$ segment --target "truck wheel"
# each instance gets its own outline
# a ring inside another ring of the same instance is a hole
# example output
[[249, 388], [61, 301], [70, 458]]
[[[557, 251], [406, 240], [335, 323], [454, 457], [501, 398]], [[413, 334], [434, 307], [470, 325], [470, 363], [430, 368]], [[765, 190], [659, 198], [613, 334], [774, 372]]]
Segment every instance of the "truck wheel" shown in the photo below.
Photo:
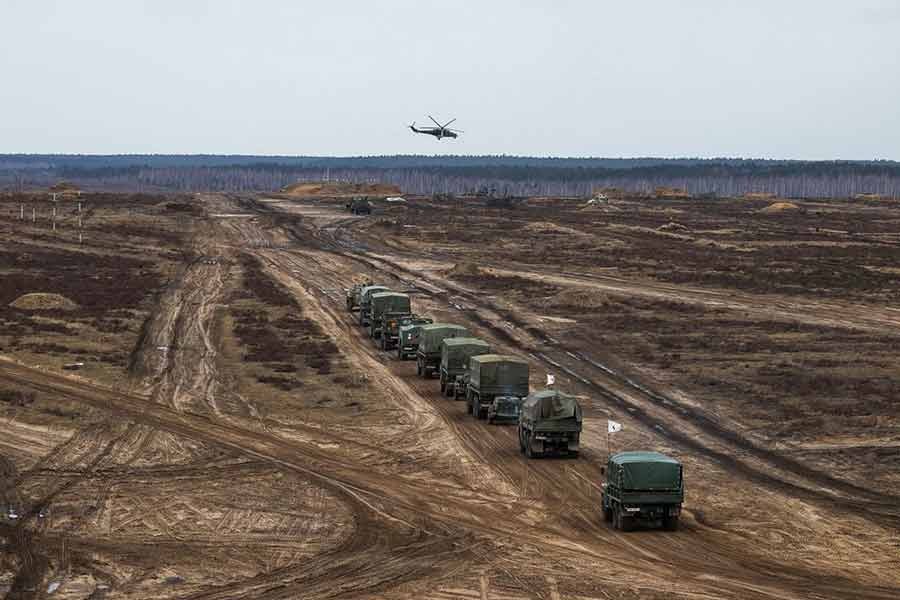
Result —
[[624, 532], [629, 532], [633, 530], [634, 526], [634, 521], [633, 517], [625, 515], [620, 513], [620, 529]]
[[446, 383], [444, 379], [443, 375], [441, 375], [440, 380], [440, 390], [442, 394], [446, 396]]
[[520, 453], [524, 454], [525, 447], [523, 441], [521, 428], [518, 428], [518, 438]]
[[417, 375], [420, 376], [422, 375], [422, 367], [420, 362], [418, 360], [417, 363]]
[[678, 531], [679, 517], [677, 516], [670, 516], [664, 518], [663, 523], [663, 528], [667, 531]]
[[524, 437], [525, 449], [525, 453], [526, 457], [530, 459], [534, 458], [534, 453], [532, 449], [531, 438], [530, 434], [526, 433]]

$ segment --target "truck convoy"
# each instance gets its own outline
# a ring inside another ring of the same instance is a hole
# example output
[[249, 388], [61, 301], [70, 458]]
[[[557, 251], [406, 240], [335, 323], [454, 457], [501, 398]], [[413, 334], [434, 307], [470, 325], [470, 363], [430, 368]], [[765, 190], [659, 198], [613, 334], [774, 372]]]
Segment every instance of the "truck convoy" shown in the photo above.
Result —
[[383, 316], [391, 316], [398, 317], [410, 314], [410, 299], [408, 295], [395, 292], [385, 292], [384, 291], [374, 293], [370, 295], [368, 322], [369, 324], [369, 337], [379, 341], [384, 323]]
[[400, 319], [398, 324], [397, 345], [397, 351], [398, 359], [403, 360], [416, 357], [418, 347], [419, 333], [422, 325], [433, 324], [433, 319], [426, 317], [420, 317], [413, 315]]
[[490, 345], [482, 340], [470, 337], [457, 337], [444, 339], [441, 344], [440, 373], [440, 390], [446, 397], [455, 396], [455, 386], [458, 376], [464, 375], [470, 357], [490, 353]]
[[[489, 343], [471, 336], [466, 327], [448, 323], [434, 323], [432, 319], [411, 314], [411, 303], [408, 295], [391, 291], [388, 287], [367, 281], [347, 289], [346, 306], [350, 313], [359, 308], [358, 323], [368, 327], [369, 336], [379, 340], [383, 351], [396, 347], [398, 359], [417, 358], [417, 375], [427, 377], [439, 372], [441, 393], [458, 399], [465, 397], [468, 412], [479, 419], [486, 417], [489, 423], [513, 422], [517, 424], [520, 451], [530, 459], [553, 454], [578, 456], [582, 426], [582, 409], [575, 397], [552, 388], [529, 394], [529, 364], [518, 357], [493, 353]], [[660, 524], [667, 530], [676, 530], [684, 496], [682, 465], [676, 460], [656, 452], [622, 452], [609, 457], [606, 468], [601, 469], [607, 480], [602, 484], [601, 503], [603, 518], [617, 529], [629, 531], [639, 523]]]
[[465, 337], [470, 334], [465, 327], [459, 325], [443, 323], [422, 325], [419, 331], [419, 343], [416, 355], [417, 361], [417, 375], [427, 378], [438, 371], [441, 358], [441, 345], [444, 339], [456, 337]]
[[520, 449], [529, 458], [555, 453], [577, 456], [579, 451], [580, 433], [582, 429], [582, 410], [575, 397], [554, 389], [547, 389], [530, 395], [524, 400], [519, 417], [518, 430]]
[[605, 470], [606, 480], [602, 485], [601, 502], [604, 519], [612, 523], [614, 528], [629, 532], [638, 522], [662, 526], [669, 531], [677, 530], [684, 495], [683, 482], [683, 468], [680, 462], [658, 452], [621, 452], [610, 457]]
[[517, 357], [497, 354], [484, 354], [471, 357], [468, 361], [465, 396], [469, 413], [479, 419], [485, 417], [492, 402], [499, 396], [507, 396], [526, 397], [529, 391], [529, 366], [527, 362]]

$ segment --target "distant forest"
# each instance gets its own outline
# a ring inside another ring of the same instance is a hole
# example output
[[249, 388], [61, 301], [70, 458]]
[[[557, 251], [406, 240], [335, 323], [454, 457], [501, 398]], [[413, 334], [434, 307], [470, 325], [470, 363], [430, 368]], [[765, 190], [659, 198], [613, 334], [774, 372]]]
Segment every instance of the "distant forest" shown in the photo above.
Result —
[[585, 198], [601, 187], [648, 193], [659, 187], [683, 189], [689, 193], [733, 196], [748, 193], [769, 193], [784, 197], [848, 197], [863, 193], [900, 198], [900, 161], [802, 161], [711, 158], [555, 158], [504, 156], [434, 156], [412, 155], [344, 157], [315, 157], [215, 155], [48, 155], [0, 154], [0, 190], [15, 191], [44, 188], [66, 180], [86, 190], [153, 191], [157, 192], [222, 191], [228, 192], [275, 191], [297, 181], [326, 179], [355, 182], [384, 182], [398, 185], [406, 192], [415, 194], [492, 192], [503, 195], [573, 196]]

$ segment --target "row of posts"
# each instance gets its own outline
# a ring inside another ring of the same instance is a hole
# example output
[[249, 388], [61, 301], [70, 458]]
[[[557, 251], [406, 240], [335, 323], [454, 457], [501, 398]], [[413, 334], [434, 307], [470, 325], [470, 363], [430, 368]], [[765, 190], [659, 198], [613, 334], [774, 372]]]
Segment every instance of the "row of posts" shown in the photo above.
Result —
[[[79, 237], [79, 243], [83, 243], [83, 235], [81, 231], [83, 227], [83, 223], [81, 214], [82, 210], [82, 203], [80, 200], [77, 204], [78, 219]], [[53, 194], [54, 202], [52, 210], [52, 229], [55, 233], [56, 229], [57, 205], [55, 200], [56, 194]], [[20, 204], [20, 220], [25, 221], [25, 208], [24, 204]], [[36, 223], [36, 207], [32, 207], [32, 223]]]

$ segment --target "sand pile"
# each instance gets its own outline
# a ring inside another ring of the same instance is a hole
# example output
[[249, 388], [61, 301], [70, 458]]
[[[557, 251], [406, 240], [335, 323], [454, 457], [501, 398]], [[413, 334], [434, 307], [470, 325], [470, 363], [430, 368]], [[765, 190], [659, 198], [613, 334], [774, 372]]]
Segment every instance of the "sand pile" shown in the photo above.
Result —
[[682, 224], [673, 221], [668, 223], [657, 228], [658, 231], [673, 232], [685, 232], [690, 231], [689, 228]]
[[78, 308], [78, 305], [69, 299], [61, 295], [53, 293], [29, 293], [21, 296], [10, 304], [12, 307], [24, 310], [50, 310], [54, 309], [61, 310], [72, 310]]
[[383, 196], [399, 196], [401, 192], [400, 188], [394, 185], [379, 183], [320, 182], [300, 182], [284, 187], [283, 192], [293, 197], [338, 197], [362, 195]]
[[447, 274], [452, 277], [465, 277], [484, 276], [489, 274], [472, 262], [464, 262], [462, 263], [457, 263], [453, 268], [449, 270]]
[[801, 211], [800, 207], [793, 203], [789, 202], [776, 202], [760, 210], [761, 213], [770, 214], [776, 214], [786, 212]]

